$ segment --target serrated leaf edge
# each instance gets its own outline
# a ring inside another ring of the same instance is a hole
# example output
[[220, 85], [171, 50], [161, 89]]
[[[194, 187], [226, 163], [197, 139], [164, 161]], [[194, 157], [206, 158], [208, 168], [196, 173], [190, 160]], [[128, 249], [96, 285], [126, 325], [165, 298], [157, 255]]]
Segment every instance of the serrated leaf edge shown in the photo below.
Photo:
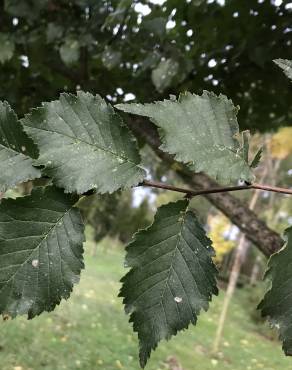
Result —
[[[34, 143], [37, 147], [37, 144], [33, 138], [30, 135], [26, 128], [27, 127], [33, 128], [37, 130], [46, 131], [53, 134], [58, 134], [69, 138], [75, 140], [77, 139], [79, 142], [97, 148], [101, 151], [106, 152], [112, 155], [113, 157], [127, 161], [134, 165], [142, 172], [136, 183], [132, 185], [126, 185], [121, 188], [125, 190], [134, 187], [140, 183], [146, 176], [146, 171], [141, 165], [141, 157], [138, 149], [138, 145], [137, 141], [129, 129], [120, 116], [116, 113], [111, 105], [105, 102], [99, 94], [94, 95], [87, 92], [78, 91], [77, 94], [67, 93], [60, 93], [60, 100], [55, 100], [48, 102], [43, 102], [41, 106], [31, 109], [29, 113], [25, 114], [24, 118], [20, 120], [23, 128], [26, 133]], [[30, 118], [33, 114], [38, 112], [44, 110], [46, 105], [60, 102], [61, 97], [68, 96], [76, 99], [81, 94], [92, 96], [99, 99], [103, 101], [111, 111], [111, 113], [119, 117], [119, 122], [121, 127], [123, 127], [127, 130], [130, 137], [133, 138], [132, 143], [137, 151], [137, 156], [140, 162], [139, 164], [129, 160], [129, 158], [118, 155], [113, 152], [109, 150], [104, 149], [75, 137], [59, 133], [55, 131], [46, 130], [41, 128], [32, 127], [24, 124], [25, 120]], [[37, 158], [34, 162], [35, 166], [44, 166], [43, 172], [47, 168], [46, 163], [41, 163]], [[114, 189], [110, 191], [98, 191], [99, 194], [111, 194], [119, 189]], [[52, 178], [53, 184], [59, 187], [63, 187], [57, 179]], [[69, 189], [65, 188], [64, 190], [66, 194], [74, 192], [74, 190]], [[91, 188], [87, 189], [90, 190]]]
[[[175, 255], [177, 248], [178, 243], [181, 235], [181, 231], [184, 225], [186, 213], [191, 212], [188, 208], [190, 203], [190, 199], [183, 199], [175, 202], [171, 202], [163, 205], [159, 209], [169, 206], [171, 204], [175, 204], [179, 202], [186, 202], [185, 210], [181, 212], [182, 216], [180, 231], [177, 236], [177, 240], [175, 249], [172, 255]], [[142, 345], [139, 333], [133, 326], [133, 330], [138, 333], [139, 343], [139, 352], [140, 366], [144, 369], [151, 354], [151, 351], [154, 351], [158, 346], [159, 342], [152, 346], [150, 352], [146, 354], [146, 358], [141, 356]], [[133, 237], [129, 244], [125, 248], [126, 252], [131, 248], [132, 244], [136, 242], [136, 236], [141, 233], [146, 234], [152, 228], [156, 221], [158, 217], [158, 213], [156, 213], [153, 221], [147, 228], [138, 230], [133, 236]], [[175, 329], [173, 333], [167, 335], [164, 339], [167, 341], [171, 339], [171, 337], [176, 336], [179, 331], [183, 331], [188, 329], [191, 324], [195, 325], [197, 320], [194, 322], [190, 321], [181, 329]], [[122, 294], [123, 286], [122, 286], [119, 293], [118, 297], [123, 298], [123, 303], [125, 306], [125, 313], [129, 315], [132, 313], [131, 310], [127, 309], [125, 299], [126, 301], [126, 297]], [[212, 293], [211, 295], [206, 303], [206, 307], [201, 307], [196, 315], [199, 316], [202, 309], [206, 312], [209, 308], [210, 303], [212, 300]], [[136, 266], [130, 266], [126, 264], [126, 266], [132, 268], [119, 280], [122, 284], [132, 269], [136, 268]], [[213, 292], [214, 295], [218, 295], [219, 292], [217, 286], [215, 286]], [[212, 247], [210, 250], [210, 257], [215, 256], [215, 251]], [[213, 262], [213, 266], [215, 270], [215, 274], [219, 273], [214, 263]], [[131, 316], [129, 317], [129, 323], [133, 323]], [[127, 258], [125, 258], [125, 262], [127, 262]], [[172, 270], [170, 266], [169, 271]], [[211, 244], [213, 242], [210, 240]], [[166, 278], [169, 279], [169, 277]]]

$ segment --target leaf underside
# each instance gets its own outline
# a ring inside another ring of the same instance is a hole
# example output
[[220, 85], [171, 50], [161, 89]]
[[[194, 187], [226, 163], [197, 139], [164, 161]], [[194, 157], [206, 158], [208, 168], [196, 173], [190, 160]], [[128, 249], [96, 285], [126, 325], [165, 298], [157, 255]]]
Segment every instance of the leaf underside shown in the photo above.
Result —
[[271, 288], [265, 295], [258, 307], [261, 311], [263, 317], [268, 317], [271, 324], [279, 330], [280, 338], [283, 342], [283, 349], [286, 355], [292, 356], [292, 287], [291, 283], [292, 277], [292, 272], [291, 268], [292, 260], [292, 226], [285, 231], [287, 242], [283, 248], [278, 252], [271, 256], [268, 265], [268, 269], [265, 277], [271, 280]]
[[204, 171], [212, 177], [223, 183], [235, 182], [240, 179], [249, 182], [254, 181], [254, 176], [248, 164], [240, 153], [241, 151], [239, 140], [239, 129], [236, 116], [238, 110], [226, 96], [222, 95], [217, 96], [213, 93], [205, 91], [201, 96], [189, 93], [184, 94], [177, 100], [166, 100], [150, 104], [119, 104], [115, 107], [129, 113], [141, 115], [149, 117], [159, 128], [160, 135], [162, 140], [162, 150], [171, 154], [175, 154], [175, 159], [182, 162], [190, 164], [192, 169], [196, 172]]
[[37, 168], [33, 167], [33, 160], [29, 157], [32, 155], [36, 155], [36, 149], [32, 141], [27, 136], [23, 130], [21, 125], [18, 121], [17, 117], [7, 102], [0, 102], [0, 192], [4, 192], [10, 188], [14, 188], [17, 184], [40, 177], [41, 173]]
[[188, 327], [190, 323], [196, 324], [198, 314], [202, 308], [207, 310], [211, 295], [218, 293], [216, 285], [216, 268], [212, 261], [214, 251], [211, 245], [211, 240], [207, 238], [205, 232], [193, 212], [187, 211], [188, 200], [181, 200], [175, 203], [170, 203], [159, 208], [152, 225], [148, 228], [137, 233], [134, 239], [127, 247], [126, 263], [131, 269], [122, 279], [123, 285], [120, 292], [120, 296], [124, 297], [125, 311], [130, 314], [130, 320], [133, 324], [134, 331], [138, 332], [140, 347], [140, 364], [144, 368], [151, 352], [157, 347], [159, 340], [168, 339], [179, 331]]
[[59, 100], [49, 103], [44, 103], [43, 107], [35, 109], [22, 120], [25, 130], [39, 147], [40, 155], [36, 163], [45, 166], [45, 173], [52, 178], [56, 185], [65, 188], [65, 192], [76, 192], [80, 194], [95, 188], [99, 193], [112, 192], [121, 188], [127, 188], [138, 184], [145, 176], [145, 172], [139, 165], [140, 159], [134, 138], [110, 105], [106, 104], [100, 96], [94, 96], [88, 93], [79, 92], [77, 96], [70, 94], [62, 94]]
[[73, 207], [79, 197], [64, 194], [62, 190], [52, 187], [34, 189], [30, 196], [15, 199], [4, 199], [0, 206], [0, 313], [14, 317], [18, 315], [27, 314], [30, 319], [44, 311], [52, 311], [62, 298], [68, 299], [74, 284], [79, 281], [80, 272], [83, 267], [83, 251], [84, 229], [79, 210]]
[[291, 60], [283, 59], [278, 59], [274, 60], [274, 63], [278, 65], [284, 72], [289, 79], [292, 80], [292, 62]]

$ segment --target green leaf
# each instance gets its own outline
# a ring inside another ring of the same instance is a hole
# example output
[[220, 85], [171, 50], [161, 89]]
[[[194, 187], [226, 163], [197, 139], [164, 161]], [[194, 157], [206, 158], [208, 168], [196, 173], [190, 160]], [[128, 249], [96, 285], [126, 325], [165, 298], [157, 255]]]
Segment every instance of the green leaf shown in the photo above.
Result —
[[35, 156], [37, 151], [33, 143], [32, 142], [23, 131], [22, 127], [19, 122], [16, 115], [7, 102], [0, 102], [0, 192], [4, 192], [10, 188], [14, 188], [17, 184], [40, 177], [41, 175], [40, 171], [32, 165], [33, 160], [29, 156]]
[[160, 128], [160, 135], [163, 143], [161, 147], [162, 150], [171, 154], [175, 154], [175, 159], [182, 162], [190, 164], [192, 169], [197, 172], [203, 171], [222, 182], [227, 183], [233, 181], [243, 180], [249, 182], [253, 181], [254, 177], [248, 164], [240, 154], [241, 150], [239, 142], [239, 130], [236, 116], [238, 110], [226, 96], [222, 95], [217, 96], [213, 93], [205, 91], [201, 96], [193, 94], [187, 93], [180, 96], [179, 100], [166, 100], [150, 104], [120, 104], [116, 106], [119, 109], [130, 113], [147, 116]]
[[15, 44], [14, 43], [11, 39], [9, 35], [4, 33], [0, 33], [0, 42], [1, 46], [0, 51], [0, 63], [4, 64], [4, 63], [8, 61], [13, 57], [15, 48]]
[[292, 80], [292, 62], [291, 60], [283, 59], [277, 59], [273, 61], [275, 62], [273, 63], [277, 64], [280, 68], [282, 68], [287, 77]]
[[259, 165], [262, 155], [263, 151], [263, 147], [261, 147], [257, 152], [254, 157], [254, 158], [251, 163], [250, 166], [251, 168], [255, 168]]
[[50, 22], [47, 26], [46, 36], [47, 38], [47, 42], [50, 43], [56, 42], [58, 40], [62, 37], [64, 31], [62, 27], [56, 23]]
[[142, 29], [144, 29], [149, 32], [154, 34], [160, 37], [163, 37], [166, 33], [166, 26], [168, 19], [164, 17], [158, 17], [149, 20], [145, 20], [142, 24]]
[[278, 252], [272, 255], [268, 263], [268, 269], [264, 277], [271, 280], [271, 288], [265, 295], [258, 307], [262, 312], [262, 316], [267, 317], [268, 315], [271, 324], [279, 330], [280, 338], [283, 342], [283, 349], [286, 355], [292, 356], [292, 288], [291, 284], [292, 274], [291, 266], [292, 262], [292, 226], [285, 230], [285, 234], [287, 241], [283, 248]]
[[94, 188], [101, 193], [109, 192], [136, 185], [145, 177], [145, 172], [139, 165], [140, 159], [135, 140], [122, 121], [121, 117], [114, 112], [113, 108], [109, 105], [99, 96], [94, 96], [88, 93], [79, 92], [77, 96], [70, 94], [62, 94], [58, 101], [44, 103], [43, 107], [35, 109], [22, 120], [25, 130], [39, 147], [40, 155], [36, 163], [46, 167], [45, 172], [48, 176], [52, 177], [55, 183], [69, 192], [83, 193]]
[[141, 66], [141, 71], [145, 71], [150, 68], [154, 68], [158, 63], [161, 58], [161, 54], [156, 50], [152, 51], [154, 52], [149, 52], [144, 60], [142, 61]]
[[72, 39], [66, 39], [65, 43], [60, 47], [60, 54], [61, 58], [65, 64], [69, 66], [78, 62], [80, 57], [80, 46], [78, 40]]
[[[130, 9], [133, 4], [134, 3], [130, 0], [122, 0], [118, 1], [117, 5], [114, 11], [110, 13], [109, 14], [106, 19], [103, 26], [102, 25], [102, 30], [103, 30], [108, 27], [114, 27], [119, 24], [124, 22], [125, 21], [125, 17], [127, 13]], [[88, 6], [87, 3], [86, 6]]]
[[187, 210], [189, 200], [181, 200], [174, 203], [170, 203], [159, 208], [152, 225], [148, 228], [137, 233], [134, 239], [127, 247], [126, 263], [131, 269], [122, 279], [123, 285], [121, 289], [120, 296], [124, 297], [125, 311], [130, 314], [130, 320], [133, 324], [134, 331], [138, 332], [140, 347], [140, 363], [143, 368], [150, 356], [151, 351], [157, 347], [159, 340], [168, 339], [179, 331], [188, 327], [190, 323], [196, 324], [197, 318], [201, 309], [207, 310], [212, 293], [217, 295], [216, 278], [217, 272], [211, 258], [214, 254], [210, 239], [206, 235], [204, 230], [193, 212]]
[[66, 195], [59, 189], [52, 187], [35, 189], [30, 196], [15, 199], [4, 199], [0, 206], [0, 313], [13, 317], [26, 313], [30, 319], [44, 311], [52, 311], [62, 298], [68, 299], [74, 284], [79, 281], [80, 272], [83, 267], [83, 253], [84, 229], [79, 210], [73, 207], [78, 200], [78, 196]]
[[39, 14], [48, 4], [49, 0], [32, 0], [28, 1], [10, 0], [5, 0], [4, 5], [5, 11], [6, 11], [10, 14], [17, 17], [22, 17], [30, 19], [34, 19], [38, 18]]
[[110, 47], [106, 47], [101, 56], [103, 65], [109, 70], [110, 70], [114, 68], [119, 64], [121, 60], [122, 54], [121, 52], [117, 51]]
[[152, 81], [158, 92], [162, 92], [170, 86], [171, 86], [173, 80], [177, 74], [178, 72], [179, 66], [178, 62], [170, 58], [162, 61], [159, 64], [152, 72]]

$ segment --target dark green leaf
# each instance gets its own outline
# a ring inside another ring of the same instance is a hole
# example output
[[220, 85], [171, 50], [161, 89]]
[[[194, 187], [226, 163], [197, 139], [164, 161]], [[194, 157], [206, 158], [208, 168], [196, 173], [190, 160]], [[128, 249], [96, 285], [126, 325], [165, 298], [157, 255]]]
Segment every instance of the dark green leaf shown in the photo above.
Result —
[[254, 177], [248, 164], [240, 154], [242, 149], [239, 143], [239, 130], [236, 115], [238, 110], [226, 96], [222, 95], [217, 96], [213, 93], [205, 91], [201, 96], [188, 93], [181, 95], [179, 100], [167, 100], [150, 104], [118, 104], [117, 108], [130, 113], [142, 115], [149, 117], [160, 128], [160, 132], [162, 143], [161, 149], [166, 152], [176, 155], [176, 159], [181, 162], [190, 163], [193, 170], [197, 172], [203, 171], [222, 182], [238, 181], [240, 179], [249, 182], [253, 181]]
[[74, 284], [79, 281], [80, 272], [83, 267], [83, 255], [84, 228], [79, 211], [73, 205], [79, 200], [77, 196], [66, 195], [59, 189], [52, 187], [35, 189], [29, 197], [3, 200], [0, 206], [0, 313], [13, 317], [26, 313], [30, 319], [44, 311], [52, 311], [62, 298], [68, 299]]
[[262, 155], [263, 151], [263, 147], [258, 150], [258, 151], [255, 155], [253, 160], [252, 161], [250, 165], [251, 168], [255, 168], [259, 165]]
[[36, 155], [36, 149], [31, 141], [24, 132], [15, 114], [7, 102], [0, 102], [0, 192], [5, 192], [7, 189], [15, 187], [17, 184], [40, 177], [41, 175], [40, 171], [32, 166], [32, 159], [29, 157]]
[[166, 30], [167, 18], [162, 17], [158, 17], [156, 18], [148, 20], [145, 20], [142, 26], [147, 31], [157, 35], [157, 36], [162, 37], [164, 34], [165, 36]]
[[242, 155], [244, 160], [248, 163], [249, 161], [249, 150], [250, 132], [247, 130], [242, 132]]
[[134, 331], [138, 332], [140, 347], [140, 365], [144, 367], [150, 355], [151, 351], [157, 347], [159, 340], [168, 339], [179, 331], [188, 327], [190, 323], [196, 324], [198, 314], [202, 308], [207, 310], [212, 294], [217, 294], [216, 279], [216, 269], [211, 258], [214, 254], [210, 239], [206, 236], [205, 232], [193, 212], [187, 210], [188, 200], [181, 200], [159, 208], [153, 224], [148, 228], [137, 233], [134, 239], [127, 247], [126, 263], [131, 269], [122, 280], [123, 284], [120, 294], [124, 299], [126, 312], [130, 314], [130, 320], [133, 324]]
[[291, 266], [292, 262], [292, 227], [285, 230], [285, 235], [287, 238], [287, 242], [283, 248], [278, 252], [272, 255], [268, 263], [268, 269], [265, 276], [271, 280], [271, 289], [266, 293], [264, 298], [261, 302], [258, 307], [261, 311], [263, 317], [269, 317], [271, 324], [279, 330], [280, 338], [283, 342], [283, 349], [286, 355], [292, 355], [292, 288], [291, 284], [292, 274]]
[[119, 0], [116, 7], [112, 13], [110, 13], [106, 19], [102, 28], [103, 29], [107, 27], [114, 26], [124, 21], [125, 16], [133, 4], [134, 3], [130, 0]]
[[30, 115], [26, 115], [22, 122], [28, 135], [32, 137], [39, 147], [40, 155], [37, 164], [46, 166], [45, 171], [59, 187], [64, 187], [67, 192], [74, 192], [83, 193], [94, 188], [101, 193], [112, 192], [118, 189], [136, 185], [145, 177], [145, 172], [139, 165], [140, 159], [135, 140], [123, 123], [121, 117], [116, 114], [111, 106], [106, 104], [100, 96], [94, 96], [88, 93], [79, 92], [77, 96], [70, 94], [62, 94], [60, 100], [48, 103], [44, 103], [43, 107], [33, 110]]
[[55, 42], [61, 38], [63, 34], [63, 28], [59, 25], [52, 22], [47, 25], [47, 33], [46, 31], [47, 42], [50, 43]]
[[0, 53], [0, 63], [4, 64], [6, 62], [10, 60], [13, 56], [15, 48], [15, 45], [13, 41], [11, 40], [10, 35], [4, 33], [0, 33], [0, 46], [1, 44]]
[[38, 16], [41, 10], [45, 8], [48, 4], [48, 0], [32, 0], [28, 1], [10, 0], [5, 0], [5, 10], [9, 13], [14, 16], [21, 17], [25, 17], [29, 18], [34, 19], [38, 18]]
[[122, 56], [121, 52], [115, 50], [110, 47], [106, 47], [103, 53], [102, 54], [102, 62], [105, 67], [109, 70], [110, 70], [117, 66], [121, 61], [121, 56]]
[[166, 89], [171, 85], [173, 79], [174, 79], [178, 72], [179, 66], [178, 62], [172, 59], [168, 59], [161, 61], [157, 67], [152, 71], [152, 80], [157, 90], [157, 91], [162, 92]]
[[78, 40], [72, 39], [67, 39], [64, 44], [60, 47], [60, 56], [64, 63], [70, 66], [71, 65], [78, 62], [80, 55], [80, 46]]
[[146, 57], [141, 64], [141, 71], [145, 71], [150, 68], [154, 68], [158, 63], [161, 58], [161, 54], [157, 51], [155, 49], [155, 51], [148, 53]]

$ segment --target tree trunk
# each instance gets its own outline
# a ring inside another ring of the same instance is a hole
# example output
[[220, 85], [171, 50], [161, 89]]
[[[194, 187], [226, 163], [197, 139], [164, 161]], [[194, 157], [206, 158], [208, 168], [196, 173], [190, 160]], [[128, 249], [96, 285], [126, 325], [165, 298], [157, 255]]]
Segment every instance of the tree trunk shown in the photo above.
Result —
[[251, 286], [255, 286], [259, 275], [260, 269], [261, 256], [258, 255], [256, 258], [256, 259], [253, 266], [250, 278], [250, 284]]

